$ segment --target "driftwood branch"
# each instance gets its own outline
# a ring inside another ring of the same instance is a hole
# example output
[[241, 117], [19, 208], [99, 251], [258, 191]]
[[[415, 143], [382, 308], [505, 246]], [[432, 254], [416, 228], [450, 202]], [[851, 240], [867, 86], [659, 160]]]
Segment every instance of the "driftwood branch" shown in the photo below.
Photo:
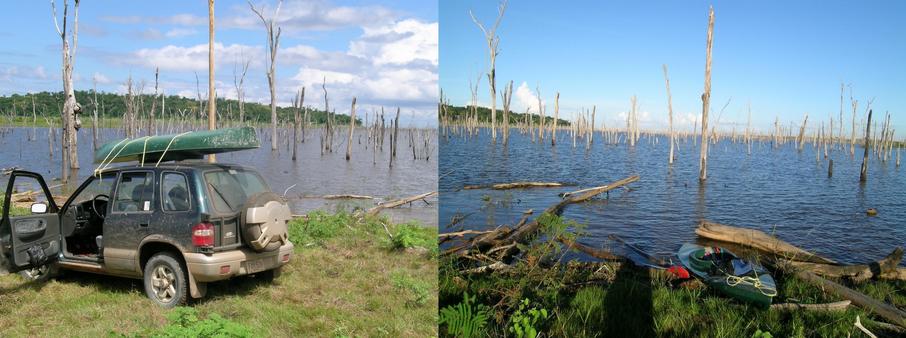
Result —
[[874, 277], [879, 277], [884, 274], [896, 274], [898, 265], [902, 259], [903, 253], [903, 248], [897, 248], [883, 259], [868, 264], [846, 265], [835, 265], [790, 261], [789, 264], [801, 269], [810, 271], [823, 276], [841, 278], [849, 278], [857, 282], [865, 281]]
[[436, 190], [431, 192], [417, 195], [389, 202], [383, 203], [368, 210], [366, 215], [372, 216], [376, 215], [385, 209], [394, 208], [405, 204], [424, 199], [431, 196], [437, 194]]
[[834, 302], [830, 303], [814, 304], [788, 303], [773, 304], [769, 307], [774, 310], [788, 311], [797, 310], [822, 311], [845, 311], [852, 302], [848, 300], [843, 301]]
[[553, 187], [560, 187], [564, 185], [564, 184], [556, 182], [513, 182], [511, 183], [503, 183], [487, 185], [468, 185], [463, 187], [463, 191], [464, 190], [487, 189], [488, 188], [495, 190], [519, 189], [528, 188]]
[[703, 221], [695, 231], [698, 236], [708, 239], [747, 246], [764, 252], [782, 256], [789, 260], [827, 264], [836, 264], [834, 261], [804, 250], [767, 234], [759, 230], [742, 228], [704, 221]]
[[374, 199], [374, 197], [365, 195], [345, 194], [339, 194], [335, 195], [325, 195], [320, 198], [327, 199]]

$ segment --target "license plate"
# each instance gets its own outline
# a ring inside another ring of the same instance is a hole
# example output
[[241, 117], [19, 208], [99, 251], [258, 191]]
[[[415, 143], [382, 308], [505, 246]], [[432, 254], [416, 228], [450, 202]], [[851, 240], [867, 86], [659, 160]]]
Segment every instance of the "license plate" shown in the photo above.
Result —
[[266, 259], [262, 259], [254, 260], [246, 262], [246, 269], [248, 274], [251, 274], [263, 271], [269, 267], [270, 267], [270, 259], [264, 258]]

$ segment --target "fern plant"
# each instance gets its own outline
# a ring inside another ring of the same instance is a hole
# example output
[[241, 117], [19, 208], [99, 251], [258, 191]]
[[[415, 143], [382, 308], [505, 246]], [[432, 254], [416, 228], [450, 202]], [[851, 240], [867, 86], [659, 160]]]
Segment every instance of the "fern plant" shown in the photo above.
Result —
[[462, 303], [445, 307], [440, 310], [440, 314], [439, 325], [446, 325], [447, 334], [454, 337], [467, 338], [475, 337], [479, 336], [486, 324], [489, 318], [490, 312], [489, 308], [483, 304], [474, 304], [476, 297], [470, 297], [467, 292]]

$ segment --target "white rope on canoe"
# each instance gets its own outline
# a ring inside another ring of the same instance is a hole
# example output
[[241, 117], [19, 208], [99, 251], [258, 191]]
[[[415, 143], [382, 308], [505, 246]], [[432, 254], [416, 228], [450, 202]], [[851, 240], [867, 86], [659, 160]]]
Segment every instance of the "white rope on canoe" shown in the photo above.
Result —
[[147, 143], [149, 139], [150, 141], [150, 137], [149, 137], [145, 139], [143, 147], [142, 155], [140, 163], [140, 167], [143, 167], [144, 165], [145, 156], [147, 147]]
[[[131, 140], [121, 147], [113, 157], [109, 157], [110, 153], [116, 148], [116, 146], [129, 139], [127, 138], [121, 141], [114, 146], [108, 154], [108, 157], [99, 165], [97, 169], [95, 169], [95, 174], [99, 176], [104, 170], [106, 170], [109, 165], [113, 163], [113, 162], [126, 147], [133, 142], [143, 139], [147, 139], [149, 137], [147, 136], [137, 139]], [[109, 161], [106, 159], [109, 158]]]
[[162, 154], [154, 167], [158, 167], [162, 160], [173, 143], [177, 138], [186, 134], [190, 133], [192, 133], [188, 131], [174, 136], [169, 142], [167, 146], [164, 150]]
[[746, 284], [751, 285], [757, 289], [764, 295], [769, 297], [773, 297], [777, 295], [777, 291], [776, 288], [770, 287], [763, 284], [760, 279], [756, 277], [746, 276], [738, 276], [727, 274], [726, 281], [728, 285], [734, 287], [740, 284]]

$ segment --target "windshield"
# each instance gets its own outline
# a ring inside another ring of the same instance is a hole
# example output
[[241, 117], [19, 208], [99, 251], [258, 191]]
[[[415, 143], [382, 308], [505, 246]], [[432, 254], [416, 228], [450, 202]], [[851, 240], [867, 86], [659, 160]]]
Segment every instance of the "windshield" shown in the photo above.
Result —
[[248, 198], [256, 193], [269, 191], [268, 187], [261, 177], [255, 172], [241, 169], [229, 169], [225, 170], [209, 171], [204, 174], [205, 183], [209, 192], [210, 198], [215, 210], [222, 212], [235, 212], [240, 211]]

